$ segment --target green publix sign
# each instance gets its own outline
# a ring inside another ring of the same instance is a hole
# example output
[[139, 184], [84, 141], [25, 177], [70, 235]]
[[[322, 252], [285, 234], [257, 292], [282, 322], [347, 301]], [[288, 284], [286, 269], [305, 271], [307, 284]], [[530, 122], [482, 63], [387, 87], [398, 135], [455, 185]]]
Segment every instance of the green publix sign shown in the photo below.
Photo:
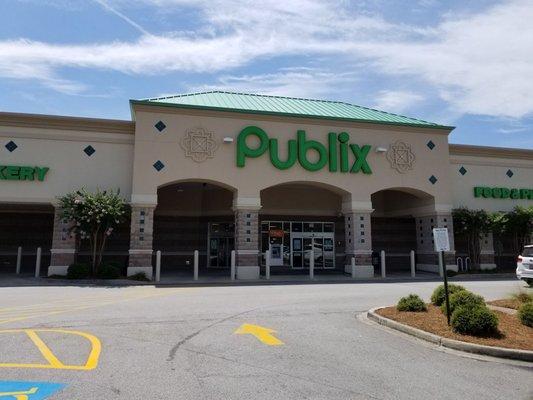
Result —
[[42, 167], [20, 166], [10, 166], [0, 165], [0, 180], [18, 180], [33, 181], [35, 180], [40, 181], [44, 181], [46, 175], [49, 170], [49, 167]]
[[533, 200], [533, 189], [529, 189], [523, 188], [519, 189], [515, 188], [489, 187], [483, 187], [479, 186], [474, 188], [474, 197], [479, 198], [513, 199], [526, 199]]
[[[317, 171], [328, 165], [329, 172], [358, 173], [371, 174], [372, 171], [366, 159], [371, 149], [370, 145], [360, 146], [356, 144], [348, 143], [350, 138], [348, 133], [342, 132], [338, 134], [333, 132], [329, 133], [327, 146], [315, 140], [307, 140], [305, 131], [298, 129], [296, 139], [288, 140], [288, 154], [285, 160], [280, 160], [278, 140], [273, 138], [269, 138], [265, 131], [255, 126], [248, 126], [239, 133], [237, 140], [237, 158], [236, 162], [238, 167], [244, 167], [246, 158], [256, 158], [268, 151], [271, 163], [277, 168], [281, 170], [289, 169], [298, 161], [303, 168], [309, 171]], [[250, 137], [255, 137], [259, 143], [258, 147], [249, 147], [246, 140]], [[314, 161], [308, 160], [307, 155], [310, 149], [318, 154], [318, 159]]]

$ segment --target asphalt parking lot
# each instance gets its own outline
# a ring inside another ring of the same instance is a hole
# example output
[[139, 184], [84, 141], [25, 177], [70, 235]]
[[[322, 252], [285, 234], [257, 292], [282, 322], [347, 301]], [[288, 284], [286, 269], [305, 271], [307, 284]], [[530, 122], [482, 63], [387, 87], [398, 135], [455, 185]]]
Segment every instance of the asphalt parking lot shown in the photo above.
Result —
[[[0, 399], [252, 399], [533, 399], [532, 365], [516, 362], [501, 362], [446, 351], [364, 321], [360, 315], [370, 308], [395, 303], [400, 296], [416, 292], [427, 299], [437, 282], [377, 283], [207, 287], [178, 288], [145, 286], [131, 287], [0, 287]], [[461, 282], [466, 286], [489, 299], [499, 298], [525, 286], [514, 280]]]

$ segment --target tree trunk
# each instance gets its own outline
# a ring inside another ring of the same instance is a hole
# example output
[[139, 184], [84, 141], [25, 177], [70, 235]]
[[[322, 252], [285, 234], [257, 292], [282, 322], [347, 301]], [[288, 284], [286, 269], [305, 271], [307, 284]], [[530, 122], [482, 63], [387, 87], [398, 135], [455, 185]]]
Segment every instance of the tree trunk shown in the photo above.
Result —
[[107, 237], [104, 230], [104, 233], [102, 237], [101, 243], [98, 254], [98, 265], [100, 265], [102, 261], [103, 256], [103, 252], [105, 245]]
[[97, 270], [97, 258], [98, 238], [99, 228], [97, 228], [94, 233], [92, 254], [92, 268], [93, 276], [96, 276]]

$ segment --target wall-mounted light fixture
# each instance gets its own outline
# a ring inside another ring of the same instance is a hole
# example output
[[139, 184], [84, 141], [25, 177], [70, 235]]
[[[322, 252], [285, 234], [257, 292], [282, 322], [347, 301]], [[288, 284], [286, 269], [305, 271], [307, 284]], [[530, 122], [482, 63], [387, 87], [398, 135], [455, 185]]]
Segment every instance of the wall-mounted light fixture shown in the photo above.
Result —
[[387, 148], [383, 147], [377, 147], [375, 151], [377, 153], [382, 153], [387, 152]]
[[231, 143], [235, 140], [231, 137], [224, 137], [223, 142], [226, 143]]

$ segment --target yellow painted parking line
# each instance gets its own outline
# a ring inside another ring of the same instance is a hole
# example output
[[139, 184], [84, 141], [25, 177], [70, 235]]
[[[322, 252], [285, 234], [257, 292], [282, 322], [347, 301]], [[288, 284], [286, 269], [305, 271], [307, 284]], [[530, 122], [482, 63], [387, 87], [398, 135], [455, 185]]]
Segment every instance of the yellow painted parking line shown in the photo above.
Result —
[[65, 367], [55, 356], [50, 349], [41, 339], [34, 330], [28, 330], [30, 329], [24, 331], [37, 347], [43, 356], [49, 363], [51, 365], [57, 368]]
[[[92, 370], [97, 367], [101, 351], [101, 343], [99, 339], [93, 335], [81, 331], [58, 329], [10, 329], [6, 330], [1, 330], [0, 334], [12, 334], [24, 333], [29, 337], [39, 350], [49, 364], [27, 363], [0, 363], [0, 368], [27, 368], [50, 369], [73, 370]], [[90, 342], [91, 350], [84, 365], [68, 365], [61, 362], [39, 336], [40, 332], [49, 332], [67, 335], [76, 335], [84, 338]]]
[[[35, 304], [16, 306], [0, 308], [0, 314], [6, 311], [12, 311], [23, 310], [28, 308], [31, 309], [37, 307], [41, 308], [53, 307], [57, 307], [57, 304], [66, 303], [77, 303], [89, 301], [114, 300], [119, 294], [115, 294], [111, 295], [108, 293], [98, 295], [90, 295], [83, 297], [69, 298], [65, 298], [48, 302]], [[130, 295], [139, 293], [141, 294], [152, 288], [133, 289], [128, 289], [126, 294]]]
[[245, 323], [238, 328], [233, 334], [249, 334], [255, 336], [258, 340], [267, 345], [272, 346], [277, 346], [284, 345], [284, 343], [272, 334], [277, 332], [272, 329], [256, 325], [249, 324]]
[[35, 313], [31, 314], [18, 315], [11, 317], [4, 318], [0, 314], [0, 325], [20, 321], [29, 319], [66, 313], [73, 311], [79, 311], [92, 308], [125, 302], [169, 295], [184, 291], [195, 290], [192, 288], [180, 288], [176, 289], [160, 289], [155, 293], [147, 293], [143, 291], [145, 293], [129, 293], [127, 297], [117, 298], [119, 299], [86, 304], [82, 301], [65, 308], [64, 306], [59, 309], [53, 310], [46, 310], [42, 311], [38, 309], [38, 305], [36, 305]]

